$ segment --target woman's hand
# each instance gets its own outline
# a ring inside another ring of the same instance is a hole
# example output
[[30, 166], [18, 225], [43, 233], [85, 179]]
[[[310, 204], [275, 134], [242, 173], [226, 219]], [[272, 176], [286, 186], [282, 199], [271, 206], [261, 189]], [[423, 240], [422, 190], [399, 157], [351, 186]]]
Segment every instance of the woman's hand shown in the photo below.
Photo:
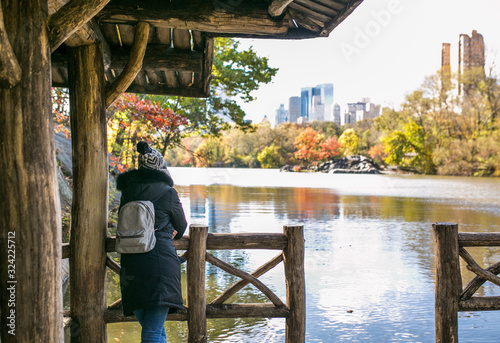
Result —
[[175, 229], [172, 235], [172, 239], [174, 239], [174, 238], [177, 234], [178, 233]]

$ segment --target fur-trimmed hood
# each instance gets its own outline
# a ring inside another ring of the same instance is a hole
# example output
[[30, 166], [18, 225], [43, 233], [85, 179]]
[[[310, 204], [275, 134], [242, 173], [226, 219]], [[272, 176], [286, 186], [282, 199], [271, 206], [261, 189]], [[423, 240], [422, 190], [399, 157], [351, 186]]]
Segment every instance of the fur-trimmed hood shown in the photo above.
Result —
[[117, 189], [121, 191], [130, 183], [141, 184], [159, 182], [166, 182], [171, 188], [174, 184], [172, 178], [164, 172], [162, 171], [151, 169], [140, 168], [125, 172], [117, 176]]

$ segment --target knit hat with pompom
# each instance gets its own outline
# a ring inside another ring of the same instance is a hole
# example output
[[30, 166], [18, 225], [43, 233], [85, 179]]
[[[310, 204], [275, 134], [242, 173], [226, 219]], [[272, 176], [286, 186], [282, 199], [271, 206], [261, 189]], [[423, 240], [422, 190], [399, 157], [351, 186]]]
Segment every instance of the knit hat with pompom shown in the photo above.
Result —
[[162, 155], [158, 151], [151, 147], [144, 141], [140, 141], [137, 145], [137, 150], [139, 154], [138, 160], [139, 168], [159, 170], [165, 172], [169, 177], [170, 175], [166, 163]]

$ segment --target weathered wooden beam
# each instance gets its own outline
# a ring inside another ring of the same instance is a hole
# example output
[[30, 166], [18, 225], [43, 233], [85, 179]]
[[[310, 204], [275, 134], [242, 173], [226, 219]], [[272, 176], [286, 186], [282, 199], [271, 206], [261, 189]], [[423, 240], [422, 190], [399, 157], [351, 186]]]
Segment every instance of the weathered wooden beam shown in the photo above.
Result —
[[496, 276], [495, 274], [481, 268], [468, 252], [462, 247], [459, 250], [460, 257], [461, 257], [465, 260], [468, 265], [467, 268], [474, 273], [482, 278], [491, 282], [496, 285], [500, 286], [500, 277]]
[[[265, 36], [252, 34], [232, 34], [218, 33], [212, 35], [215, 37], [219, 37], [242, 38], [265, 39], [295, 40], [309, 39], [314, 38], [319, 38], [317, 30], [314, 30], [301, 27], [293, 27], [295, 28], [290, 28], [285, 36], [281, 35], [276, 35], [270, 34]], [[319, 29], [319, 25], [315, 24], [316, 29]], [[290, 13], [293, 12], [289, 9]]]
[[[189, 30], [181, 29], [173, 29], [172, 35], [173, 41], [173, 46], [177, 49], [187, 51], [191, 51], [191, 35]], [[193, 86], [193, 73], [188, 71], [180, 71], [176, 74], [178, 74], [179, 83], [181, 87], [189, 87]]]
[[11, 49], [18, 62], [23, 77], [11, 88], [0, 87], [0, 204], [0, 259], [2, 266], [0, 276], [0, 309], [0, 338], [3, 343], [26, 342], [64, 342], [62, 306], [61, 261], [61, 221], [52, 122], [50, 75], [50, 54], [46, 29], [47, 15], [46, 2], [37, 0], [0, 1], [3, 12], [4, 26], [2, 30], [6, 36], [12, 38]]
[[13, 87], [20, 81], [22, 72], [21, 73], [21, 68], [15, 55], [7, 35], [5, 28], [3, 16], [3, 10], [1, 5], [0, 8], [0, 87]]
[[91, 20], [110, 0], [71, 0], [51, 16], [48, 23], [49, 31], [49, 40], [51, 48], [52, 52], [69, 37], [83, 26], [83, 25]]
[[212, 264], [233, 275], [237, 276], [254, 285], [258, 289], [276, 306], [284, 306], [284, 305], [280, 298], [273, 293], [268, 287], [255, 277], [219, 259], [212, 255], [207, 253], [206, 256], [206, 261]]
[[130, 58], [125, 68], [122, 72], [109, 88], [106, 93], [106, 99], [105, 104], [106, 108], [110, 106], [122, 93], [126, 91], [129, 86], [133, 81], [137, 74], [142, 68], [142, 64], [146, 49], [150, 30], [150, 24], [143, 22], [137, 24], [135, 31], [134, 38], [131, 50]]
[[[89, 45], [95, 43], [101, 43], [102, 45], [104, 63], [105, 69], [108, 69], [111, 61], [111, 54], [109, 45], [97, 23], [93, 18], [84, 24], [76, 31], [64, 41], [64, 44], [69, 47], [75, 47], [83, 45]], [[49, 15], [52, 15], [63, 6], [68, 3], [69, 0], [49, 0]], [[52, 56], [51, 56], [54, 63], [53, 55]], [[51, 51], [54, 53], [54, 50]]]
[[[203, 68], [203, 53], [198, 51], [186, 51], [160, 45], [150, 44], [147, 47], [147, 54], [144, 56], [142, 68], [147, 69], [159, 69], [180, 71], [201, 72]], [[126, 65], [128, 59], [131, 54], [131, 49], [113, 49], [112, 54], [113, 58], [111, 62], [111, 69], [123, 69]]]
[[202, 98], [207, 96], [202, 90], [194, 87], [169, 87], [164, 84], [149, 84], [145, 86], [141, 86], [137, 84], [133, 83], [127, 88], [126, 92], [129, 93], [152, 94], [159, 94], [171, 96], [176, 96], [189, 97]]
[[317, 37], [319, 32], [323, 29], [323, 23], [319, 21], [311, 19], [308, 16], [301, 12], [293, 8], [289, 8], [289, 12], [299, 25], [311, 32], [315, 32], [315, 36]]
[[71, 328], [71, 342], [90, 342], [103, 343], [107, 342], [106, 327], [103, 316], [106, 306], [106, 258], [105, 245], [107, 225], [108, 185], [108, 159], [107, 155], [106, 118], [104, 103], [104, 69], [102, 51], [99, 43], [70, 49], [68, 66], [69, 72], [70, 110], [72, 141], [73, 179], [73, 197], [70, 244], [70, 275], [71, 313], [73, 321]]
[[[287, 238], [284, 234], [276, 233], [247, 233], [225, 234], [217, 234], [209, 233], [207, 239], [207, 250], [222, 250], [245, 249], [284, 250], [287, 246]], [[177, 250], [187, 250], [190, 245], [190, 238], [185, 237], [174, 241], [174, 245]], [[115, 252], [115, 237], [108, 237], [106, 241], [106, 252]]]
[[331, 16], [326, 15], [322, 12], [318, 12], [302, 5], [296, 2], [293, 2], [289, 7], [294, 9], [299, 12], [304, 14], [304, 15], [312, 20], [314, 20], [319, 23], [321, 23], [321, 26], [324, 26], [324, 23], [329, 21], [331, 20]]
[[[125, 317], [123, 314], [123, 308], [121, 307], [111, 308], [111, 306], [106, 309], [104, 316], [105, 323], [129, 322], [137, 322], [137, 318], [134, 316], [129, 316]], [[168, 314], [166, 320], [169, 321], [188, 321], [188, 310], [185, 306], [183, 309], [176, 313], [172, 314]]]
[[[248, 280], [242, 279], [230, 287], [211, 302], [210, 305], [222, 304], [241, 289], [246, 286], [250, 282]], [[256, 278], [260, 277], [262, 275], [274, 267], [283, 260], [283, 254], [281, 253], [275, 257], [271, 260], [267, 262], [252, 273], [250, 275]]]
[[459, 302], [458, 309], [460, 311], [489, 311], [500, 310], [500, 296], [494, 297], [473, 297], [467, 300], [462, 300]]
[[[475, 293], [487, 280], [479, 276], [475, 276], [464, 288], [464, 289], [460, 298], [462, 300], [467, 300], [471, 298]], [[495, 275], [500, 274], [500, 262], [497, 262], [486, 269], [486, 271], [487, 271], [494, 274]]]
[[247, 303], [249, 304], [229, 304], [207, 305], [206, 310], [207, 318], [246, 318], [250, 317], [271, 318], [283, 318], [289, 316], [289, 311], [286, 306], [277, 307], [271, 303], [255, 304]]
[[436, 343], [458, 343], [458, 302], [459, 302], [461, 278], [459, 260], [458, 231], [458, 225], [453, 223], [433, 223], [435, 261], [436, 265], [435, 270], [436, 279], [435, 294], [435, 323]]
[[206, 246], [208, 231], [208, 227], [199, 225], [191, 225], [189, 229], [190, 243], [188, 251], [188, 261], [186, 270], [187, 278], [187, 293], [188, 319], [188, 343], [203, 343], [207, 342], [206, 309], [205, 284], [205, 266]]
[[[206, 314], [207, 318], [251, 318], [283, 318], [288, 317], [289, 311], [286, 307], [287, 306], [277, 307], [270, 303], [246, 303], [244, 304], [232, 304], [206, 305]], [[138, 321], [134, 316], [124, 317], [122, 308], [108, 308], [105, 312], [105, 316], [104, 316], [106, 323], [129, 322]], [[188, 309], [184, 308], [183, 310], [174, 314], [169, 314], [166, 319], [168, 321], [188, 321]]]
[[171, 2], [167, 1], [157, 2], [141, 2], [139, 11], [137, 7], [137, 2], [133, 0], [113, 0], [95, 16], [102, 21], [110, 23], [119, 23], [148, 22], [157, 27], [186, 29], [207, 32], [216, 32], [265, 35], [272, 34], [285, 34], [288, 29], [288, 19], [284, 18], [280, 20], [270, 17], [268, 13], [268, 7], [266, 2], [238, 2], [237, 6], [226, 5], [221, 2], [197, 0], [186, 2]]
[[[147, 48], [148, 53], [144, 56], [142, 69], [156, 69], [180, 71], [202, 72], [203, 68], [204, 58], [203, 53], [198, 51], [184, 51], [161, 45], [149, 44]], [[112, 59], [108, 68], [120, 70], [124, 69], [129, 60], [131, 49], [127, 48], [116, 48], [111, 50]], [[67, 55], [56, 51], [52, 55], [52, 66], [66, 68], [67, 64]]]
[[345, 5], [344, 9], [340, 11], [339, 12], [336, 17], [329, 22], [325, 24], [325, 28], [321, 31], [320, 36], [327, 37], [328, 37], [331, 32], [343, 21], [364, 1], [362, 0], [352, 0], [345, 4]]
[[500, 233], [459, 233], [458, 238], [460, 246], [464, 247], [481, 246], [500, 246]]
[[286, 319], [285, 343], [305, 343], [306, 313], [306, 300], [305, 281], [304, 258], [304, 241], [303, 226], [284, 226], [283, 230], [285, 235], [288, 239], [288, 244], [286, 248], [283, 252], [284, 257], [287, 303], [289, 314]]
[[69, 258], [70, 256], [70, 247], [69, 243], [63, 243], [62, 246], [62, 258]]
[[336, 16], [340, 11], [331, 7], [332, 2], [330, 1], [324, 2], [322, 5], [321, 1], [301, 0], [295, 0], [293, 5], [299, 5], [306, 9], [312, 12], [305, 11], [309, 14], [313, 16], [320, 14], [330, 17]]
[[269, 14], [273, 17], [277, 17], [281, 16], [286, 8], [293, 0], [273, 0], [269, 6], [268, 9]]
[[204, 66], [203, 70], [202, 77], [203, 84], [201, 89], [202, 91], [203, 97], [208, 97], [210, 94], [210, 85], [212, 78], [212, 74], [211, 74], [213, 62], [214, 54], [214, 37], [206, 37], [205, 43]]
[[116, 273], [119, 274], [121, 269], [121, 265], [114, 261], [110, 256], [106, 256], [106, 266], [112, 270]]

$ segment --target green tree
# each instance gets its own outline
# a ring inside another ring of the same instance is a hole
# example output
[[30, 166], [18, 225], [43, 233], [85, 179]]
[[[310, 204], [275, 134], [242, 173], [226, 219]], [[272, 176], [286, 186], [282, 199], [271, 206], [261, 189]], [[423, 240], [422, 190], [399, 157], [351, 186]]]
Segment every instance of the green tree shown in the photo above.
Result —
[[422, 173], [431, 174], [435, 173], [436, 168], [433, 162], [432, 157], [433, 146], [429, 144], [429, 140], [425, 133], [425, 130], [414, 121], [409, 119], [408, 123], [403, 126], [402, 130], [396, 130], [382, 139], [385, 146], [384, 149], [387, 154], [386, 163], [390, 165], [393, 164], [401, 165], [404, 167], [411, 167]]

